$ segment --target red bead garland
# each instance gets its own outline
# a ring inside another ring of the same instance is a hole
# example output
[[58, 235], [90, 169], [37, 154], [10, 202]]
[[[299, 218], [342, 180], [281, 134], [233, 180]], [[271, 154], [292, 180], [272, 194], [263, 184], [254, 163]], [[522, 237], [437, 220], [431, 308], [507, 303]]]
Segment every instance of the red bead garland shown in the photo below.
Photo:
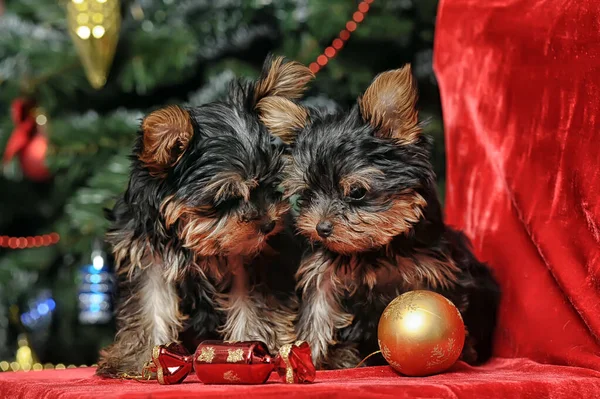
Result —
[[358, 4], [358, 11], [354, 12], [351, 20], [346, 23], [345, 29], [341, 31], [337, 38], [333, 40], [331, 46], [327, 47], [322, 54], [318, 56], [315, 62], [313, 62], [309, 65], [309, 69], [315, 74], [328, 63], [329, 59], [334, 58], [337, 53], [344, 45], [349, 38], [351, 33], [356, 30], [358, 25], [364, 20], [366, 13], [370, 10], [370, 5], [375, 0], [365, 0]]
[[23, 249], [28, 248], [41, 247], [53, 245], [59, 242], [60, 238], [59, 234], [54, 232], [49, 234], [37, 236], [24, 237], [20, 237], [0, 236], [0, 247], [14, 249]]

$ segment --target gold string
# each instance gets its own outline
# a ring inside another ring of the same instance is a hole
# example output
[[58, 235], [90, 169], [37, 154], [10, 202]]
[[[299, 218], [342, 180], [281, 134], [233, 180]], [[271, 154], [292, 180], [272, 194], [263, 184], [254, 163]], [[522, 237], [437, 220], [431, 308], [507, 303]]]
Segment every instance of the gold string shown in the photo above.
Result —
[[374, 352], [365, 357], [364, 359], [359, 362], [355, 368], [357, 368], [361, 366], [364, 362], [374, 355], [375, 355], [382, 352], [380, 351], [382, 350], [378, 350]]
[[149, 382], [153, 382], [156, 380], [150, 376], [134, 375], [132, 375], [127, 373], [123, 373], [119, 375], [119, 379], [124, 380], [129, 380], [138, 382], [143, 383]]
[[128, 380], [140, 382], [148, 382], [152, 379], [151, 376], [136, 375], [125, 373], [121, 373], [120, 375], [119, 373], [119, 378], [123, 380]]
[[140, 375], [135, 375], [127, 373], [122, 373], [119, 375], [119, 379], [132, 380], [140, 382], [149, 382], [150, 380], [154, 380], [151, 370], [152, 362], [147, 362], [144, 366]]

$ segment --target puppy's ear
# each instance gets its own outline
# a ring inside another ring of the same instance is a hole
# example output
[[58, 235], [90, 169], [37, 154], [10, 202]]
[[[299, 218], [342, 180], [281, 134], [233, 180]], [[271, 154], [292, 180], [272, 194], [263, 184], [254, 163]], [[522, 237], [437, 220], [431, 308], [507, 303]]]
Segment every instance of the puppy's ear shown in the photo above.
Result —
[[421, 132], [418, 122], [418, 115], [416, 110], [417, 90], [412, 75], [410, 65], [406, 65], [402, 68], [381, 73], [375, 78], [362, 97], [358, 100], [361, 114], [364, 119], [376, 129], [376, 136], [394, 139], [403, 144], [408, 144], [416, 142]]
[[193, 135], [193, 127], [189, 113], [185, 110], [177, 106], [170, 106], [155, 111], [150, 114], [143, 120], [141, 128], [143, 132], [143, 147], [139, 158], [150, 171], [151, 174], [157, 176], [164, 176], [171, 167], [175, 166], [180, 159], [187, 148]]
[[279, 137], [285, 144], [290, 144], [294, 141], [297, 134], [306, 124], [308, 119], [308, 114], [305, 108], [285, 98], [277, 96], [264, 97], [257, 105], [257, 110], [261, 121], [269, 130], [272, 135]]
[[307, 87], [308, 82], [315, 77], [309, 68], [295, 61], [288, 61], [283, 57], [274, 57], [270, 55], [264, 62], [262, 72], [254, 87], [254, 103], [256, 104], [264, 98], [270, 96], [277, 96], [289, 99], [296, 99], [300, 98]]
[[308, 82], [314, 78], [314, 74], [306, 66], [294, 61], [288, 61], [283, 57], [275, 57], [269, 56], [264, 64], [261, 75], [254, 87], [254, 99], [259, 117], [272, 134], [289, 144], [294, 140], [297, 133], [307, 122], [308, 115], [305, 109], [291, 100], [300, 98], [307, 87]]

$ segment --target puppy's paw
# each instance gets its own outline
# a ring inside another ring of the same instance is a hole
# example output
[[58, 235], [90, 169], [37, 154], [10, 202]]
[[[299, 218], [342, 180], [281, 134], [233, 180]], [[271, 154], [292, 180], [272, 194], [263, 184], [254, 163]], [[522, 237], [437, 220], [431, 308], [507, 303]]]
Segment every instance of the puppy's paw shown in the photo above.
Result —
[[462, 352], [460, 356], [460, 360], [472, 365], [478, 363], [478, 355], [475, 349], [475, 343], [473, 337], [467, 336]]
[[[116, 364], [112, 364], [104, 359], [99, 361], [97, 369], [95, 373], [96, 375], [105, 378], [111, 378], [116, 379], [121, 377], [125, 373], [129, 373], [123, 369], [120, 365]], [[133, 369], [131, 374], [133, 375]]]
[[144, 365], [146, 361], [150, 360], [150, 351], [140, 348], [138, 352], [132, 352], [128, 353], [115, 343], [101, 352], [96, 375], [106, 378], [120, 378], [125, 374], [132, 376], [141, 374]]
[[357, 366], [361, 360], [358, 350], [356, 349], [354, 345], [346, 344], [337, 345], [330, 349], [324, 362], [324, 368], [329, 369], [340, 369], [353, 368]]

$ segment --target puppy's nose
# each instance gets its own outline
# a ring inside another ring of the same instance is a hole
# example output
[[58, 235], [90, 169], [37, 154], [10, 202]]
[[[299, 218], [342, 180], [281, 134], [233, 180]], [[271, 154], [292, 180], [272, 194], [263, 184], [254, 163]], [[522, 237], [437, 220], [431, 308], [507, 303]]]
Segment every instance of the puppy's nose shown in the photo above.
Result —
[[325, 238], [330, 236], [333, 230], [333, 226], [330, 221], [325, 220], [327, 221], [322, 221], [317, 225], [316, 230], [320, 237]]
[[275, 228], [276, 222], [273, 220], [269, 220], [262, 222], [260, 226], [260, 230], [263, 234], [267, 234], [271, 232]]

